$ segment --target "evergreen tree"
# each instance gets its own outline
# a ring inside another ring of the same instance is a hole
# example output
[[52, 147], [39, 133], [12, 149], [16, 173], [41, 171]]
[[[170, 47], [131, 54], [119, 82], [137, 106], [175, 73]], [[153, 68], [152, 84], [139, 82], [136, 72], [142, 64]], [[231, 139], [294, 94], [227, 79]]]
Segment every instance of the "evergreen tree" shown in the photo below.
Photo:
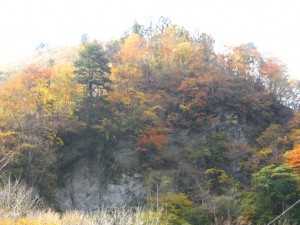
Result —
[[108, 65], [108, 60], [105, 56], [103, 48], [97, 41], [93, 42], [84, 44], [84, 48], [79, 54], [79, 58], [74, 64], [76, 68], [75, 72], [77, 81], [79, 84], [83, 86], [85, 95], [84, 100], [80, 106], [79, 115], [80, 118], [87, 122], [88, 129], [92, 124], [98, 120], [102, 117], [104, 113], [105, 97], [107, 95], [107, 91], [111, 90], [110, 85], [111, 81], [108, 76], [110, 73], [110, 69]]

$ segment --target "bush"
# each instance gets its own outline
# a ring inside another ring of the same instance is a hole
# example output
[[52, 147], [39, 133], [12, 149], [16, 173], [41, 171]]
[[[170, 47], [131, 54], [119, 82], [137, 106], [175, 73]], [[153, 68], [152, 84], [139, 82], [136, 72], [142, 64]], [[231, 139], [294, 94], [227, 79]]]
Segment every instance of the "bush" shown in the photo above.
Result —
[[29, 212], [34, 211], [43, 206], [43, 202], [38, 196], [36, 192], [33, 187], [28, 187], [25, 183], [19, 180], [12, 181], [9, 177], [0, 181], [0, 218], [4, 219], [5, 218], [13, 218], [11, 219], [19, 218]]
[[204, 225], [208, 225], [212, 224], [214, 218], [212, 213], [207, 210], [207, 209], [200, 208], [197, 208], [190, 210], [184, 213], [184, 217], [186, 221], [193, 225], [197, 225], [199, 224]]

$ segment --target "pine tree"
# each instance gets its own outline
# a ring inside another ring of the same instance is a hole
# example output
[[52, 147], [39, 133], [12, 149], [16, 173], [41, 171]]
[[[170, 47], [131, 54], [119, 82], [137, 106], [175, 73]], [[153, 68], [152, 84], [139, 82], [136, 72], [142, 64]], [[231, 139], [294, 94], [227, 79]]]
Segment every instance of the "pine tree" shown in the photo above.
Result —
[[109, 77], [110, 71], [108, 64], [109, 62], [105, 55], [103, 48], [97, 41], [93, 42], [84, 44], [84, 48], [79, 54], [79, 58], [74, 64], [76, 68], [75, 73], [78, 84], [82, 85], [84, 90], [85, 97], [80, 107], [79, 113], [79, 117], [87, 122], [88, 129], [105, 113], [103, 111], [105, 103], [105, 97], [107, 93], [111, 89], [110, 85], [111, 81]]

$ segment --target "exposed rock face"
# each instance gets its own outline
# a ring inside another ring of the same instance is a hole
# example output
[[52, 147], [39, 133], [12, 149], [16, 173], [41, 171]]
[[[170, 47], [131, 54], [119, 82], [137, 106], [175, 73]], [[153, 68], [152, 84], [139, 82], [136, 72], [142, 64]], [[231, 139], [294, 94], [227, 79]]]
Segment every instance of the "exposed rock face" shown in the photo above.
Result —
[[[87, 211], [93, 211], [102, 206], [111, 207], [118, 205], [133, 205], [142, 204], [145, 200], [146, 196], [145, 179], [149, 175], [141, 167], [141, 162], [138, 153], [134, 151], [134, 145], [132, 140], [122, 140], [108, 147], [100, 143], [95, 144], [93, 137], [88, 140], [84, 137], [81, 141], [77, 140], [62, 150], [61, 165], [63, 172], [64, 186], [56, 189], [56, 199], [62, 210], [76, 209]], [[203, 181], [203, 168], [197, 164], [200, 157], [205, 154], [207, 142], [218, 132], [225, 132], [229, 139], [232, 151], [240, 152], [240, 149], [234, 149], [235, 143], [247, 144], [247, 140], [241, 126], [231, 123], [227, 121], [223, 121], [221, 125], [217, 127], [212, 126], [204, 128], [201, 132], [197, 132], [187, 129], [183, 130], [179, 130], [168, 135], [166, 144], [163, 151], [156, 153], [156, 157], [160, 158], [164, 162], [165, 170], [162, 165], [154, 166], [151, 170], [159, 181], [160, 176], [166, 176], [172, 180], [171, 186], [174, 191], [183, 191], [197, 188]], [[235, 162], [228, 163], [231, 171], [238, 173], [239, 167]], [[142, 175], [140, 171], [144, 171]]]
[[[118, 205], [127, 205], [136, 204], [142, 201], [145, 197], [143, 182], [140, 175], [138, 173], [130, 174], [127, 172], [119, 172], [110, 167], [105, 158], [101, 147], [97, 146], [98, 148], [95, 154], [90, 154], [82, 155], [80, 159], [76, 161], [69, 159], [65, 162], [73, 161], [72, 165], [69, 165], [65, 176], [67, 176], [64, 187], [56, 189], [56, 199], [62, 210], [77, 209], [87, 211], [92, 211], [102, 207], [102, 206], [111, 207]], [[137, 161], [132, 154], [132, 150], [125, 147], [121, 150], [123, 162], [129, 167], [135, 164]], [[120, 158], [116, 158], [116, 161], [120, 161]], [[78, 154], [73, 154], [77, 157], [78, 157]], [[129, 163], [131, 159], [133, 163]]]

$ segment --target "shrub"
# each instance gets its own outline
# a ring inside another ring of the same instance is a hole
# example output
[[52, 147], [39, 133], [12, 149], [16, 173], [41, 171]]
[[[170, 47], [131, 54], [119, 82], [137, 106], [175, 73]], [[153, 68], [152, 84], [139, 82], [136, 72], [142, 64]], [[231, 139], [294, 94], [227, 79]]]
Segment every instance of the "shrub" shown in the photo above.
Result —
[[24, 215], [29, 212], [36, 210], [43, 206], [43, 202], [38, 196], [36, 192], [33, 187], [28, 187], [25, 183], [17, 179], [17, 180], [13, 181], [9, 178], [5, 178], [0, 181], [0, 218], [4, 219], [7, 218], [14, 218], [12, 219], [18, 218]]

